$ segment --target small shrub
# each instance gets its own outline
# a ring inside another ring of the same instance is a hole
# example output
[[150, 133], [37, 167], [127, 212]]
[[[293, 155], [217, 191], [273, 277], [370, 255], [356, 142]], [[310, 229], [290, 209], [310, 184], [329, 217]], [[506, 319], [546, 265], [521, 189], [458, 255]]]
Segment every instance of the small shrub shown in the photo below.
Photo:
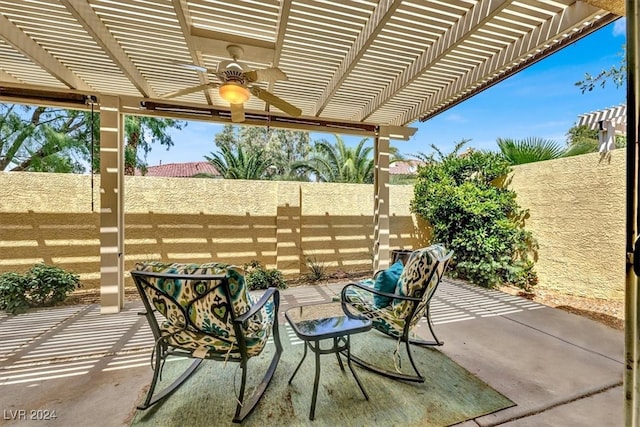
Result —
[[276, 287], [280, 289], [284, 289], [287, 288], [287, 284], [281, 272], [276, 269], [266, 269], [258, 260], [252, 260], [251, 262], [244, 265], [245, 272], [245, 280], [250, 291], [252, 290], [266, 289], [270, 287]]
[[315, 282], [325, 279], [327, 276], [327, 269], [326, 265], [324, 261], [318, 259], [314, 256], [315, 257], [306, 257], [305, 259], [307, 268], [309, 269], [309, 273], [306, 275], [308, 280]]
[[12, 314], [23, 312], [30, 306], [26, 291], [28, 288], [28, 280], [24, 275], [13, 272], [8, 272], [0, 275], [0, 309]]
[[60, 268], [43, 264], [37, 264], [29, 270], [26, 275], [29, 281], [29, 297], [33, 306], [45, 306], [58, 304], [66, 299], [69, 294], [81, 286], [78, 275], [74, 273], [66, 271]]
[[59, 268], [40, 263], [34, 266], [24, 274], [20, 274], [13, 272], [5, 273], [0, 275], [0, 308], [12, 314], [23, 312], [28, 308], [55, 305], [65, 300], [70, 293], [81, 286], [78, 275]]

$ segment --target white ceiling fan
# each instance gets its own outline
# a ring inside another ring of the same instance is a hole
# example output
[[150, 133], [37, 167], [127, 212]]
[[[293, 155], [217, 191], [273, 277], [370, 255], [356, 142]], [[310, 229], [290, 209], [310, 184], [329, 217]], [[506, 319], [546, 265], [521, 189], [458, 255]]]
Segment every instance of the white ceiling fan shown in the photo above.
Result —
[[270, 68], [253, 70], [237, 60], [243, 55], [243, 49], [236, 45], [230, 45], [226, 48], [233, 60], [220, 61], [216, 69], [207, 68], [195, 65], [183, 65], [191, 69], [215, 75], [220, 82], [213, 82], [171, 92], [161, 95], [162, 98], [173, 98], [199, 91], [217, 87], [221, 97], [229, 102], [232, 122], [241, 122], [245, 121], [244, 104], [252, 94], [293, 117], [301, 116], [302, 110], [271, 93], [251, 83], [260, 82], [270, 82], [280, 80], [287, 80], [286, 74], [278, 68]]

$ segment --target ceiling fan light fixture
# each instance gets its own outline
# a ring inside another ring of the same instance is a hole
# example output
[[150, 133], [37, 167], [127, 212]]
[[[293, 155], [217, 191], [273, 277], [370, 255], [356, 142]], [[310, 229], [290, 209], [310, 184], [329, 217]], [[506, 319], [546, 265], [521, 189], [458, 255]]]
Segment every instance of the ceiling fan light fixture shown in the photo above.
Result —
[[235, 82], [226, 82], [219, 87], [219, 93], [222, 98], [232, 104], [242, 104], [248, 100], [250, 96], [250, 91], [245, 87]]

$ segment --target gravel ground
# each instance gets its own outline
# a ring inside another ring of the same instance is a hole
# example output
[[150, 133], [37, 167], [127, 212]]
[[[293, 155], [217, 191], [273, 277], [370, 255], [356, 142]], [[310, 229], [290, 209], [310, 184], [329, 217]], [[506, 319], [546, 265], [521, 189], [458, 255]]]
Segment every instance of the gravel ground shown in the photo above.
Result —
[[598, 321], [615, 329], [624, 330], [624, 301], [613, 300], [613, 301], [594, 298], [589, 298], [567, 295], [554, 291], [540, 289], [536, 289], [533, 295], [522, 295], [519, 289], [511, 287], [502, 287], [500, 290], [509, 294], [520, 295], [548, 306], [557, 308]]

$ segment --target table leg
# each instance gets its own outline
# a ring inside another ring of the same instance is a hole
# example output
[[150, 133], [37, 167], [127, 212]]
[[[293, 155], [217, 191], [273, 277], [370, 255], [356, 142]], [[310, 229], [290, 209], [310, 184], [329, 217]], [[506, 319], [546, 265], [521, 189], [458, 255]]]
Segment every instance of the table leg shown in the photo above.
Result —
[[352, 373], [357, 383], [366, 399], [367, 400], [369, 400], [369, 397], [362, 384], [355, 371], [352, 366], [350, 348], [350, 336], [347, 336], [347, 343], [346, 347], [347, 355], [347, 362], [348, 366]]
[[316, 403], [318, 387], [319, 383], [320, 375], [320, 345], [319, 341], [315, 341], [316, 348], [315, 349], [315, 358], [316, 360], [315, 375], [313, 391], [312, 400], [309, 418], [310, 420], [314, 419]]
[[335, 353], [339, 363], [340, 369], [343, 371], [345, 371], [340, 355], [340, 352], [338, 351], [337, 350], [339, 346], [339, 340], [338, 338], [334, 338], [334, 349], [336, 349]]
[[293, 373], [288, 382], [290, 385], [294, 378], [303, 362], [305, 360], [307, 353], [307, 343], [305, 340], [304, 345], [304, 351], [303, 356]]

